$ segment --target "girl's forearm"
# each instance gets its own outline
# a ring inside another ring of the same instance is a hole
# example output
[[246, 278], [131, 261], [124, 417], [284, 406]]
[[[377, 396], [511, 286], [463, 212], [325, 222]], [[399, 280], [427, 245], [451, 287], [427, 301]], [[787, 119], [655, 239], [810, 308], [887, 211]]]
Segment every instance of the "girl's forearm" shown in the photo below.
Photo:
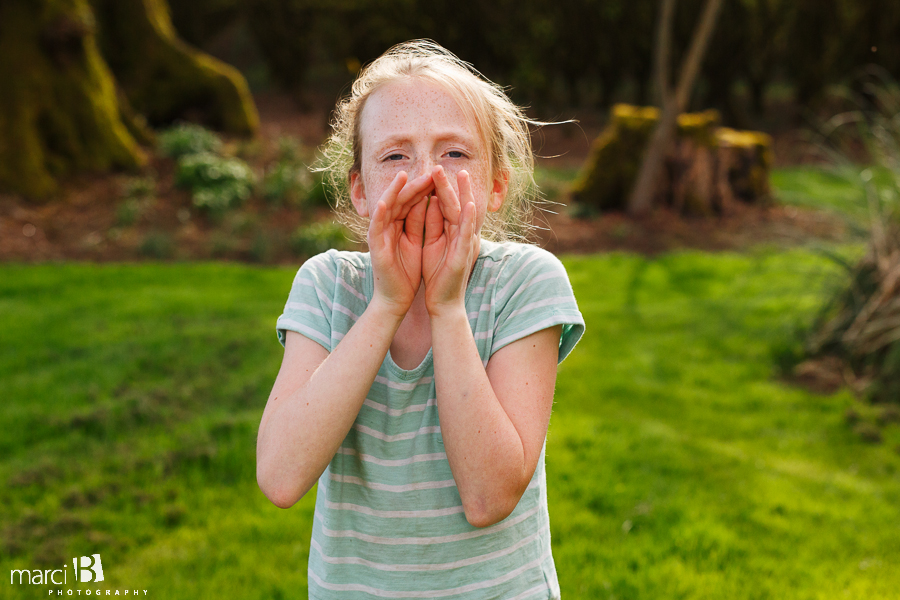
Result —
[[472, 525], [483, 527], [502, 520], [512, 512], [525, 490], [531, 474], [526, 472], [524, 447], [521, 437], [495, 394], [478, 352], [464, 307], [437, 315], [431, 314], [431, 325], [437, 401], [442, 435], [451, 469], [462, 499], [466, 517]]
[[257, 476], [261, 489], [272, 502], [284, 509], [294, 504], [310, 490], [333, 457], [355, 420], [402, 319], [374, 299], [333, 351], [321, 362], [308, 379], [290, 388], [273, 390], [273, 399], [269, 401], [259, 431], [257, 454]]

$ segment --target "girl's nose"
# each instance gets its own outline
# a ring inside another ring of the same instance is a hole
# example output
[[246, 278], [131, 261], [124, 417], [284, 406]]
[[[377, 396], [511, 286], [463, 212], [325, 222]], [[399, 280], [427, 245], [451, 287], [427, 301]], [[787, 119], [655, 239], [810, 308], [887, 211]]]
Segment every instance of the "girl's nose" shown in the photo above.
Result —
[[438, 164], [431, 157], [427, 157], [419, 160], [415, 166], [415, 174], [410, 178], [417, 178], [423, 175], [433, 173], [434, 167]]

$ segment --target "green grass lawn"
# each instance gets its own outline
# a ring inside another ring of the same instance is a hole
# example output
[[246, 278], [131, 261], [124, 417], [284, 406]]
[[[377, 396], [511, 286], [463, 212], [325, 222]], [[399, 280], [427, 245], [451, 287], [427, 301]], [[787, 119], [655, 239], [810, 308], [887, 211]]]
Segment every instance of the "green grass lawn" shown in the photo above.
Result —
[[[850, 224], [861, 227], [867, 227], [869, 220], [868, 202], [858, 173], [863, 169], [855, 169], [848, 166], [841, 169], [810, 166], [799, 166], [772, 170], [771, 183], [777, 201], [784, 204], [823, 210], [841, 215], [847, 219]], [[883, 183], [884, 175], [879, 177], [879, 183]]]
[[[779, 381], [775, 357], [793, 344], [795, 329], [809, 322], [839, 270], [832, 261], [804, 249], [775, 254], [762, 250], [749, 254], [675, 253], [652, 259], [620, 254], [565, 259], [588, 328], [585, 338], [561, 368], [547, 449], [548, 480], [554, 552], [565, 598], [859, 598], [897, 598], [900, 581], [900, 427], [888, 428], [884, 445], [865, 445], [844, 423], [842, 413], [852, 400], [848, 392], [822, 397]], [[293, 270], [232, 265], [49, 265], [0, 267], [0, 512], [1, 570], [69, 567], [69, 589], [146, 589], [155, 598], [305, 598], [306, 567], [313, 501], [311, 495], [286, 512], [270, 505], [255, 486], [255, 430], [282, 354], [272, 329], [291, 284]], [[106, 578], [102, 585], [72, 584], [72, 556], [100, 552]], [[4, 584], [0, 598], [46, 597], [48, 587]]]

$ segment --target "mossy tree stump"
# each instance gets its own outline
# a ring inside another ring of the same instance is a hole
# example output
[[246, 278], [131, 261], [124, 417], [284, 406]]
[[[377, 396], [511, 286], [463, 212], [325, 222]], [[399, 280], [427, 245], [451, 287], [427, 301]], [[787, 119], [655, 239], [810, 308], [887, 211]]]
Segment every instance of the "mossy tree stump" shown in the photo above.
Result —
[[135, 167], [144, 160], [140, 149], [120, 118], [114, 79], [95, 44], [95, 22], [86, 0], [3, 0], [0, 4], [0, 185], [31, 197], [43, 197], [56, 191], [56, 177], [74, 170], [103, 170], [115, 167]]
[[0, 0], [0, 187], [32, 198], [48, 197], [56, 191], [58, 177], [74, 171], [134, 168], [146, 160], [136, 140], [146, 143], [151, 140], [143, 117], [157, 125], [181, 118], [196, 120], [235, 134], [251, 134], [258, 128], [258, 116], [245, 82], [236, 70], [180, 42], [174, 33], [165, 0]]
[[104, 56], [134, 110], [143, 115], [153, 125], [166, 124], [178, 119], [198, 121], [217, 129], [236, 134], [251, 135], [258, 129], [258, 116], [246, 82], [236, 69], [189, 46], [178, 38], [165, 0], [90, 0], [100, 26], [99, 43]]
[[[772, 161], [771, 140], [766, 134], [755, 132], [741, 132], [719, 127], [719, 116], [716, 110], [679, 115], [675, 139], [666, 153], [665, 164], [655, 187], [654, 205], [670, 207], [684, 214], [701, 215], [721, 213], [727, 204], [735, 201], [758, 202], [769, 196], [768, 176]], [[610, 123], [593, 144], [591, 152], [571, 190], [573, 200], [601, 211], [624, 210], [641, 165], [644, 152], [659, 118], [659, 110], [654, 107], [639, 107], [620, 104], [613, 106]]]

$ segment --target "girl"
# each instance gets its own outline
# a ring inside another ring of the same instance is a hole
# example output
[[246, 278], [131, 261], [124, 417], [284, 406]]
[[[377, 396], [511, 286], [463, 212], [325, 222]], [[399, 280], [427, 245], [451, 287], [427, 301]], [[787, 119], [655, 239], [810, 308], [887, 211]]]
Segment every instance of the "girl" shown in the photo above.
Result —
[[363, 71], [338, 109], [333, 134], [325, 149], [327, 168], [342, 190], [338, 208], [351, 204], [366, 234], [369, 253], [328, 251], [307, 261], [298, 272], [276, 332], [285, 349], [283, 362], [263, 415], [258, 436], [257, 470], [260, 489], [280, 508], [290, 507], [318, 483], [308, 574], [309, 598], [559, 598], [559, 589], [551, 552], [544, 472], [544, 448], [558, 366], [585, 330], [564, 269], [558, 259], [537, 247], [501, 240], [524, 202], [534, 170], [526, 117], [496, 86], [437, 44], [418, 40], [394, 47]]

